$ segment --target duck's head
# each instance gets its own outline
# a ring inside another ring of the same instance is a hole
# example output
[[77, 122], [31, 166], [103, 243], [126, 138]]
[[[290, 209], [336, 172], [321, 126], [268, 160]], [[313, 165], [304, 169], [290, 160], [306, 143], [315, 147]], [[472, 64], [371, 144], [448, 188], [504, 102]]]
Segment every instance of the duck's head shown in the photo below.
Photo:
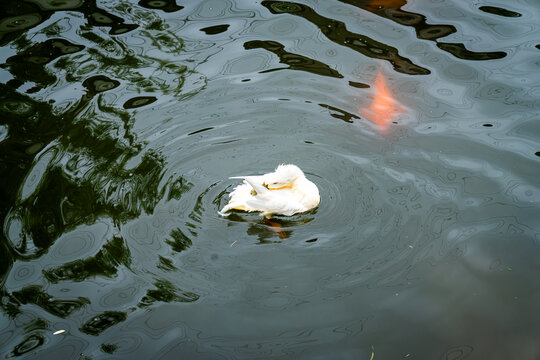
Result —
[[278, 190], [286, 188], [292, 188], [297, 180], [305, 177], [305, 176], [301, 169], [294, 165], [279, 165], [276, 169], [274, 173], [266, 174], [263, 184], [266, 187], [270, 190]]

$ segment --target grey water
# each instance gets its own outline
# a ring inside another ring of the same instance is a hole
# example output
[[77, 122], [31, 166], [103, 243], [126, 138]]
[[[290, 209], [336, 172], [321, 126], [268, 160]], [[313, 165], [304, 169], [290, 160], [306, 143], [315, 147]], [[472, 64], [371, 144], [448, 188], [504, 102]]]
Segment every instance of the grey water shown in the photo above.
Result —
[[[300, 0], [296, 2], [231, 0], [5, 1], [0, 4], [0, 217], [0, 353], [3, 358], [48, 359], [530, 359], [540, 359], [540, 75], [540, 5], [537, 1], [365, 0]], [[270, 226], [259, 214], [236, 212], [225, 218], [217, 214], [238, 182], [228, 177], [268, 173], [281, 163], [297, 164], [319, 188], [322, 202], [316, 210], [290, 217], [276, 216]], [[401, 110], [383, 109], [384, 116], [366, 115], [365, 109], [389, 97]], [[376, 77], [382, 76], [391, 95], [381, 94]]]

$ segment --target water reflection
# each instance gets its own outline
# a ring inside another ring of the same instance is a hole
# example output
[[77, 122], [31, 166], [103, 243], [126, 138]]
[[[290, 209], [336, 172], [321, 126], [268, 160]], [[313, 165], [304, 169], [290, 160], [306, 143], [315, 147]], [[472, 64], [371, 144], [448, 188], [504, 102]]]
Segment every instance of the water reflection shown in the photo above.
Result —
[[200, 296], [196, 294], [188, 291], [183, 291], [175, 286], [169, 281], [161, 279], [157, 279], [154, 283], [155, 289], [149, 289], [138, 305], [140, 307], [147, 307], [151, 305], [157, 301], [162, 302], [192, 302], [196, 301]]
[[126, 320], [127, 316], [126, 312], [114, 311], [106, 311], [93, 317], [83, 324], [80, 330], [85, 333], [91, 335], [97, 336], [108, 328]]
[[[400, 358], [410, 353], [419, 358], [457, 357], [480, 353], [474, 341], [485, 332], [484, 326], [470, 327], [455, 314], [471, 313], [502, 331], [507, 326], [488, 321], [512, 302], [524, 304], [510, 316], [518, 325], [538, 323], [531, 294], [539, 241], [536, 167], [540, 154], [536, 139], [535, 61], [531, 55], [540, 46], [530, 31], [521, 42], [504, 31], [519, 21], [528, 22], [524, 5], [516, 5], [515, 15], [500, 8], [462, 6], [475, 14], [501, 23], [484, 45], [516, 48], [502, 63], [480, 61], [504, 56], [503, 52], [471, 52], [461, 43], [440, 42], [442, 38], [472, 28], [492, 29], [490, 24], [443, 21], [445, 8], [424, 8], [423, 15], [403, 10], [403, 0], [339, 1], [314, 3], [210, 1], [178, 4], [167, 0], [126, 2], [32, 1], [0, 3], [0, 43], [5, 44], [0, 87], [0, 211], [3, 229], [0, 235], [0, 302], [4, 356], [99, 358], [106, 356], [149, 358], [167, 356], [248, 358], [295, 356], [369, 358], [374, 345], [376, 357]], [[264, 168], [280, 160], [303, 163], [319, 181], [323, 199], [317, 211], [288, 218], [263, 219], [258, 215], [237, 213], [224, 220], [217, 215], [227, 194], [226, 176]], [[392, 91], [414, 116], [414, 125], [403, 124], [385, 138], [361, 125], [357, 107], [363, 93], [374, 92], [373, 117], [362, 115], [386, 128], [400, 109], [377, 79], [369, 89], [380, 62], [392, 79]], [[538, 353], [530, 326], [501, 346], [521, 356], [523, 347], [534, 356]], [[350, 15], [351, 5], [368, 12], [372, 28]], [[376, 31], [375, 27], [388, 25], [391, 19], [397, 32]], [[449, 292], [470, 301], [448, 301]], [[469, 340], [456, 342], [457, 330]], [[428, 331], [434, 342], [422, 341]]]
[[176, 0], [142, 0], [137, 4], [139, 5], [146, 8], [151, 9], [158, 9], [167, 12], [175, 12], [183, 9], [184, 7], [176, 4]]
[[346, 111], [330, 105], [326, 104], [319, 104], [319, 107], [320, 106], [331, 111], [330, 116], [344, 121], [345, 122], [349, 123], [353, 123], [355, 118], [356, 119], [360, 119], [360, 117], [354, 114], [350, 113]]
[[[279, 243], [291, 235], [292, 231], [289, 230], [285, 231], [282, 228], [282, 224], [274, 219], [270, 221], [265, 219], [256, 218], [252, 219], [233, 212], [227, 217], [231, 223], [227, 226], [233, 226], [234, 222], [239, 223], [248, 223], [247, 234], [251, 236], [256, 236], [258, 239], [260, 244]], [[237, 240], [236, 240], [230, 244], [231, 247], [236, 244]]]
[[174, 229], [171, 233], [172, 240], [169, 239], [165, 242], [170, 245], [172, 249], [176, 252], [181, 252], [185, 250], [190, 246], [192, 245], [192, 243], [191, 239], [186, 236], [180, 229]]
[[523, 14], [506, 9], [498, 7], [490, 6], [481, 6], [480, 5], [479, 10], [489, 13], [501, 16], [508, 17], [521, 17], [522, 15]]
[[[2, 174], [15, 187], [15, 183], [23, 184], [20, 192], [8, 193], [2, 198], [1, 209], [6, 220], [8, 241], [2, 241], [3, 257], [2, 279], [6, 278], [14, 262], [39, 258], [49, 251], [60, 236], [81, 225], [95, 223], [99, 217], [112, 218], [119, 232], [123, 223], [144, 213], [151, 213], [161, 198], [178, 199], [190, 187], [189, 183], [177, 177], [169, 179], [160, 185], [164, 162], [157, 152], [140, 153], [141, 145], [130, 132], [130, 116], [117, 109], [101, 106], [101, 114], [110, 114], [116, 121], [97, 122], [81, 119], [77, 113], [87, 108], [94, 98], [118, 86], [118, 82], [102, 76], [93, 76], [82, 83], [88, 90], [71, 112], [55, 115], [51, 106], [16, 93], [9, 87], [2, 85], [6, 91], [2, 92], [0, 110], [9, 125], [9, 137], [1, 143], [5, 164], [18, 164], [1, 168]], [[116, 277], [120, 267], [130, 268], [133, 256], [123, 236], [113, 236], [96, 254], [43, 269], [44, 278], [51, 284], [85, 282], [96, 277], [105, 278]], [[4, 290], [2, 308], [5, 314], [13, 317], [23, 311], [19, 308], [25, 304], [34, 304], [56, 317], [65, 318], [91, 303], [91, 299], [86, 297], [71, 298], [62, 296], [54, 297], [45, 292], [41, 285], [31, 285], [11, 292]], [[156, 301], [188, 302], [198, 300], [196, 293], [180, 291], [162, 279], [156, 281], [157, 290], [149, 290], [138, 306], [148, 307]], [[106, 311], [85, 322], [80, 330], [94, 336], [127, 318], [126, 312]], [[14, 348], [13, 354], [20, 354], [42, 345], [39, 335], [32, 335]], [[171, 243], [176, 251], [182, 251], [192, 244], [171, 233], [175, 241]], [[169, 259], [160, 256], [160, 265], [156, 269], [176, 270]], [[28, 143], [28, 137], [36, 139], [39, 143]], [[122, 129], [123, 136], [116, 136], [118, 129]], [[26, 128], [28, 123], [35, 123], [34, 127]], [[36, 155], [44, 145], [45, 149]], [[126, 168], [128, 160], [132, 164]]]
[[31, 351], [36, 349], [45, 343], [45, 339], [42, 335], [35, 334], [28, 336], [20, 343], [16, 346], [11, 353], [14, 356], [20, 356]]
[[[501, 51], [495, 52], [478, 52], [467, 50], [463, 43], [448, 43], [436, 41], [438, 39], [457, 32], [455, 26], [448, 24], [427, 24], [426, 19], [424, 15], [414, 13], [402, 10], [401, 7], [407, 4], [407, 0], [338, 0], [341, 2], [352, 5], [393, 21], [401, 25], [413, 27], [416, 30], [417, 38], [422, 39], [435, 41], [440, 49], [446, 51], [459, 58], [469, 60], [488, 60], [504, 58], [507, 54]], [[496, 8], [488, 7], [480, 7], [480, 9], [491, 13]], [[508, 14], [508, 12], [498, 11], [499, 14]]]
[[451, 25], [436, 24], [434, 25], [426, 23], [426, 16], [410, 12], [400, 9], [407, 4], [407, 0], [339, 0], [340, 2], [348, 4], [370, 12], [393, 21], [401, 25], [414, 27], [419, 39], [434, 40], [451, 34], [456, 32], [456, 28]]
[[83, 81], [82, 85], [88, 90], [87, 94], [90, 98], [99, 93], [113, 89], [119, 86], [120, 82], [102, 75], [96, 75], [98, 76], [93, 76]]
[[26, 287], [7, 296], [9, 302], [3, 306], [12, 308], [15, 312], [20, 312], [19, 306], [25, 304], [33, 304], [38, 306], [49, 313], [58, 317], [65, 318], [75, 311], [91, 303], [86, 297], [80, 297], [73, 299], [55, 299], [44, 291], [42, 287], [37, 285], [32, 285]]
[[123, 106], [124, 109], [132, 109], [148, 105], [158, 100], [157, 99], [157, 98], [153, 96], [140, 96], [129, 99], [125, 102]]
[[66, 263], [57, 267], [45, 269], [43, 272], [44, 277], [51, 283], [55, 283], [68, 280], [78, 282], [84, 281], [98, 276], [111, 278], [117, 274], [118, 268], [121, 265], [129, 267], [131, 263], [131, 255], [127, 246], [122, 238], [117, 237], [105, 244], [95, 256]]
[[436, 45], [441, 49], [448, 52], [461, 59], [472, 60], [487, 60], [500, 59], [506, 56], [506, 53], [501, 51], [497, 52], [474, 52], [466, 49], [464, 44], [456, 43], [444, 43], [440, 42]]
[[[35, 85], [25, 91], [31, 94], [47, 88], [50, 92], [54, 89], [64, 90], [67, 81], [72, 82], [82, 81], [90, 96], [118, 87], [121, 81], [125, 81], [124, 87], [151, 92], [158, 91], [163, 94], [180, 94], [183, 90], [187, 77], [194, 75], [193, 81], [197, 82], [201, 80], [182, 63], [172, 63], [163, 59], [171, 54], [180, 56], [184, 48], [184, 41], [169, 30], [160, 19], [149, 16], [146, 20], [150, 22], [141, 31], [146, 38], [151, 39], [153, 43], [161, 52], [158, 56], [138, 55], [123, 44], [112, 38], [106, 38], [97, 33], [83, 30], [81, 34], [83, 40], [89, 42], [86, 46], [56, 38], [32, 45], [26, 37], [22, 36], [18, 39], [17, 47], [23, 49], [17, 55], [9, 57], [2, 67], [9, 70], [13, 77], [8, 83], [13, 88], [19, 88], [26, 83]], [[154, 96], [138, 96], [126, 101], [125, 108], [133, 108], [147, 105], [158, 99]], [[65, 74], [66, 79], [59, 79], [56, 74]], [[70, 104], [66, 106], [74, 105], [75, 99], [69, 99]], [[54, 68], [45, 66], [54, 61]], [[72, 113], [76, 113], [77, 109], [70, 109]], [[60, 34], [57, 28], [54, 33]], [[145, 73], [150, 70], [151, 76]], [[97, 74], [88, 76], [92, 72]]]
[[102, 344], [101, 346], [101, 350], [106, 353], [109, 354], [113, 354], [118, 348], [118, 346], [114, 344]]
[[[14, 266], [24, 270], [20, 262], [49, 256], [57, 263], [55, 256], [68, 250], [78, 242], [57, 242], [59, 238], [82, 226], [94, 224], [100, 219], [111, 219], [114, 229], [102, 244], [91, 238], [98, 250], [41, 269], [48, 287], [30, 283], [23, 287], [2, 288], [2, 306], [4, 314], [13, 318], [24, 312], [21, 307], [32, 305], [43, 309], [54, 318], [69, 318], [85, 307], [87, 312], [98, 311], [79, 328], [81, 332], [96, 336], [127, 318], [127, 313], [114, 308], [104, 309], [96, 304], [94, 295], [74, 297], [56, 292], [54, 296], [45, 291], [49, 286], [70, 289], [77, 283], [85, 283], [93, 279], [115, 279], [123, 269], [131, 271], [134, 255], [122, 231], [123, 225], [143, 214], [152, 214], [159, 200], [177, 200], [192, 186], [179, 175], [163, 176], [165, 161], [159, 151], [149, 150], [133, 131], [133, 114], [158, 100], [157, 96], [131, 96], [118, 105], [108, 99], [119, 98], [113, 91], [131, 86], [151, 92], [158, 90], [161, 94], [182, 93], [187, 71], [186, 66], [147, 55], [135, 54], [123, 44], [91, 30], [88, 26], [81, 26], [79, 43], [56, 37], [59, 29], [51, 26], [50, 31], [54, 38], [35, 43], [23, 34], [15, 44], [19, 53], [8, 58], [2, 67], [13, 75], [7, 84], [0, 84], [0, 113], [8, 132], [0, 143], [2, 157], [1, 176], [6, 179], [6, 186], [1, 188], [0, 212], [7, 230], [0, 247], [2, 257], [0, 278], [4, 281], [11, 276], [10, 269]], [[193, 292], [181, 290], [166, 279], [165, 273], [179, 271], [170, 257], [156, 254], [155, 280], [133, 305], [146, 308], [157, 302], [194, 302], [200, 297]], [[84, 13], [88, 25], [109, 27], [111, 36], [139, 27], [96, 7], [95, 0], [83, 3], [63, 3], [62, 7], [42, 9], [40, 21], [49, 17], [57, 10], [75, 10]], [[142, 31], [163, 54], [178, 54], [183, 48], [183, 41], [167, 30], [163, 23], [153, 22]], [[47, 89], [53, 95], [55, 90], [68, 88], [76, 84], [69, 98], [57, 107], [54, 100], [40, 101], [19, 93], [16, 89], [32, 95]], [[25, 338], [12, 349], [14, 356], [29, 352], [44, 344], [42, 334], [29, 329]], [[4, 42], [20, 34], [14, 32], [31, 27], [27, 24], [23, 27], [0, 27]], [[180, 252], [191, 245], [191, 241], [184, 241], [172, 232], [171, 249]], [[3, 2], [3, 8], [12, 6], [22, 13], [35, 9], [29, 2], [18, 8], [11, 2]], [[133, 69], [158, 63], [150, 77]], [[15, 21], [18, 15], [6, 20]], [[169, 6], [165, 11], [174, 10]]]
[[275, 41], [263, 41], [255, 40], [244, 43], [244, 49], [252, 49], [261, 48], [270, 51], [278, 56], [281, 62], [290, 66], [286, 68], [279, 68], [260, 71], [260, 73], [266, 73], [284, 69], [297, 70], [304, 71], [324, 76], [339, 78], [344, 78], [341, 74], [327, 65], [323, 63], [298, 54], [291, 53], [284, 50], [284, 45], [281, 44]]
[[8, 58], [6, 62], [2, 67], [8, 69], [15, 78], [11, 81], [12, 87], [17, 88], [25, 82], [30, 81], [36, 83], [41, 88], [54, 84], [58, 80], [55, 75], [45, 69], [45, 65], [62, 56], [75, 53], [83, 50], [85, 46], [72, 43], [64, 39], [51, 39], [44, 42], [36, 44], [14, 56]]
[[379, 70], [374, 81], [373, 91], [374, 91], [372, 102], [370, 103], [369, 107], [358, 110], [360, 114], [378, 126], [380, 134], [386, 134], [389, 126], [396, 118], [400, 114], [404, 112], [405, 108], [394, 98], [387, 85], [383, 74], [381, 70]]
[[15, 39], [24, 31], [36, 26], [50, 18], [55, 12], [68, 10], [82, 13], [90, 26], [101, 26], [110, 28], [109, 34], [114, 35], [122, 34], [132, 30], [139, 26], [135, 24], [126, 24], [122, 18], [102, 9], [97, 5], [96, 0], [88, 0], [48, 1], [30, 0], [22, 2], [15, 0], [5, 0], [0, 6], [0, 13], [4, 15], [0, 20], [0, 47]]
[[399, 55], [397, 49], [388, 45], [378, 42], [366, 36], [348, 31], [344, 23], [336, 20], [324, 17], [306, 5], [290, 2], [263, 1], [261, 4], [274, 14], [281, 14], [285, 13], [301, 17], [316, 25], [325, 36], [330, 40], [338, 44], [352, 49], [366, 56], [376, 59], [382, 59], [390, 62], [396, 71], [412, 75], [425, 75], [430, 73], [429, 70], [414, 64], [409, 60]]
[[[230, 222], [228, 226], [234, 226], [234, 223], [246, 223], [250, 225], [247, 228], [247, 234], [251, 236], [255, 236], [259, 239], [259, 244], [266, 244], [279, 243], [291, 237], [294, 232], [294, 228], [307, 224], [314, 220], [310, 215], [317, 211], [312, 211], [305, 214], [294, 216], [290, 218], [276, 217], [270, 219], [262, 218], [258, 215], [233, 212], [226, 218]], [[236, 242], [236, 241], [230, 245], [233, 246]]]
[[218, 25], [207, 27], [200, 29], [200, 30], [204, 32], [208, 35], [214, 35], [226, 32], [230, 25], [226, 24], [222, 25]]

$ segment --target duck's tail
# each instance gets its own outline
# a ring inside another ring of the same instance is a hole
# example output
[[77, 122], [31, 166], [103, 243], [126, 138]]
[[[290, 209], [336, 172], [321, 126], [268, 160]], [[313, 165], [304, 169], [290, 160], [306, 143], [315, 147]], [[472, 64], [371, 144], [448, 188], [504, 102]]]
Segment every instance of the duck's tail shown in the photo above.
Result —
[[228, 212], [230, 209], [227, 209], [227, 206], [222, 209], [223, 210], [218, 211], [218, 213], [220, 216], [227, 217], [230, 215]]
[[232, 210], [237, 209], [237, 210], [241, 208], [241, 206], [236, 203], [230, 203], [225, 206], [224, 206], [222, 210], [218, 211], [218, 214], [222, 216], [226, 217], [230, 215], [229, 211]]

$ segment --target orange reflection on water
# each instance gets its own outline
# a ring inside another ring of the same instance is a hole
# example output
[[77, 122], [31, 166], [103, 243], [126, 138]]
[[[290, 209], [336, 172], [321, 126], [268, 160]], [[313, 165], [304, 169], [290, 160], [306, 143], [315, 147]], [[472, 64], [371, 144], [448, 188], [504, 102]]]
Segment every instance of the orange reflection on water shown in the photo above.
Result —
[[394, 98], [389, 90], [381, 70], [379, 70], [374, 82], [373, 89], [374, 97], [372, 102], [368, 108], [360, 109], [358, 113], [377, 125], [381, 134], [385, 134], [387, 131], [390, 124], [397, 116], [405, 111], [405, 108], [396, 100]]
[[398, 9], [405, 5], [408, 2], [405, 0], [371, 0], [373, 1], [369, 1], [368, 6], [367, 4], [368, 7], [378, 9], [383, 8]]
[[276, 233], [280, 238], [284, 239], [288, 238], [288, 236], [286, 232], [281, 229], [282, 228], [282, 224], [278, 223], [279, 222], [272, 221], [269, 219], [265, 218], [264, 221], [267, 225], [268, 223], [267, 228], [268, 228]]

